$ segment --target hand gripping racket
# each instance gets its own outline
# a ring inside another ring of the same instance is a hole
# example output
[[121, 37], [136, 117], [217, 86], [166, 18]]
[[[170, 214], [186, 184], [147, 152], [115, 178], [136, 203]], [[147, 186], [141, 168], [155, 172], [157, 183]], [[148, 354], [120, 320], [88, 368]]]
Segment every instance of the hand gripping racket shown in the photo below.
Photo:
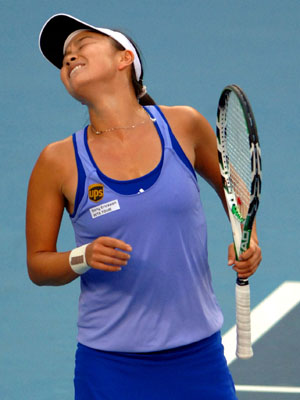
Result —
[[[219, 162], [227, 205], [231, 224], [237, 259], [249, 247], [252, 228], [259, 203], [261, 188], [261, 156], [255, 119], [249, 101], [241, 88], [236, 85], [229, 85], [222, 91], [219, 101], [217, 117], [217, 138]], [[237, 357], [242, 358], [250, 358], [253, 354], [251, 343], [250, 302], [250, 288], [248, 279], [237, 278], [236, 287], [236, 295]]]

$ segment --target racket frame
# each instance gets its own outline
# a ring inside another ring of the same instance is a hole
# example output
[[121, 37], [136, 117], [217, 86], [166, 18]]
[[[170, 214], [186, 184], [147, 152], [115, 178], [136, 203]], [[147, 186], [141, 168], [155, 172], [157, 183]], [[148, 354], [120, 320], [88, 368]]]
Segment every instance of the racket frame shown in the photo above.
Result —
[[[233, 84], [225, 87], [221, 93], [217, 115], [217, 122], [216, 126], [218, 153], [219, 162], [223, 185], [233, 236], [236, 256], [237, 260], [243, 252], [249, 248], [253, 225], [258, 208], [260, 199], [261, 187], [261, 154], [255, 119], [250, 103], [244, 92], [238, 85]], [[227, 135], [226, 130], [226, 115], [228, 100], [232, 91], [237, 96], [244, 115], [247, 127], [249, 143], [249, 153], [251, 161], [251, 180], [250, 201], [246, 219], [239, 212], [238, 202], [231, 182], [230, 175], [229, 162], [227, 153], [226, 142]], [[242, 279], [237, 276], [236, 287], [237, 327], [237, 356], [240, 358], [252, 358], [253, 352], [251, 345], [250, 302], [250, 289], [248, 279]]]

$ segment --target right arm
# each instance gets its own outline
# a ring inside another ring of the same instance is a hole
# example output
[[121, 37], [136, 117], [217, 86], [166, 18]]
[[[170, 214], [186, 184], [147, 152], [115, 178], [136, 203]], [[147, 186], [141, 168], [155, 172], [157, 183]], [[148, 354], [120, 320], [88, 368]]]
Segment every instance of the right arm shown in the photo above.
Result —
[[[53, 144], [45, 148], [41, 154], [33, 170], [29, 183], [27, 200], [26, 221], [27, 259], [28, 272], [30, 279], [37, 285], [49, 285], [54, 286], [63, 285], [71, 282], [79, 276], [71, 268], [69, 264], [69, 257], [70, 251], [64, 252], [57, 252], [56, 245], [65, 203], [73, 200], [67, 197], [75, 197], [77, 180], [75, 175], [75, 182], [72, 182], [75, 168], [75, 160], [67, 159], [68, 154], [72, 154], [70, 140]], [[86, 253], [86, 259], [89, 266], [106, 271], [117, 271], [128, 262], [129, 255], [123, 251], [131, 251], [131, 247], [118, 239], [106, 237], [100, 237], [87, 246]]]
[[28, 273], [31, 280], [38, 285], [62, 285], [73, 281], [78, 275], [70, 268], [68, 260], [69, 256], [69, 252], [57, 253], [56, 244], [64, 209], [65, 199], [62, 190], [62, 177], [64, 169], [54, 152], [61, 147], [56, 143], [45, 148], [41, 154], [34, 168], [29, 182], [27, 199], [26, 222], [27, 258]]

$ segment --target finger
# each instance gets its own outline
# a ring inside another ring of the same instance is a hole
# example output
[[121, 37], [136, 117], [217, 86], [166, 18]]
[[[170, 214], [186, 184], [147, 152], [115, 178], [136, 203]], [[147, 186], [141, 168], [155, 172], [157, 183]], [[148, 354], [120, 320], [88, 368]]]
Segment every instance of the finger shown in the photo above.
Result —
[[109, 237], [102, 237], [98, 239], [100, 243], [107, 247], [113, 248], [117, 248], [124, 251], [132, 251], [132, 247], [130, 245], [123, 241], [115, 238]]
[[247, 265], [252, 266], [258, 267], [262, 259], [261, 250], [260, 248], [257, 248], [255, 251], [247, 253], [247, 255], [242, 258], [237, 264], [239, 265], [239, 263], [242, 268], [245, 266], [245, 269]]
[[[117, 251], [113, 249], [106, 249], [102, 246], [101, 251], [97, 252], [95, 248], [89, 260], [89, 265], [94, 268], [108, 271], [115, 270], [111, 267], [116, 267], [120, 268], [126, 266], [130, 257], [127, 253], [122, 253], [121, 251]], [[116, 269], [119, 270], [121, 269]]]
[[102, 255], [97, 258], [95, 258], [94, 262], [113, 266], [124, 266], [128, 264], [128, 259], [121, 259], [104, 255]]
[[122, 268], [121, 266], [117, 266], [109, 265], [102, 263], [94, 263], [93, 268], [99, 270], [111, 272], [117, 272], [122, 270]]
[[107, 271], [120, 270], [120, 267], [124, 267], [127, 263], [130, 257], [130, 255], [120, 250], [110, 247], [106, 246], [104, 243], [118, 244], [121, 241], [96, 240], [86, 248], [86, 258], [88, 265], [93, 268], [105, 270]]
[[251, 247], [249, 248], [240, 255], [239, 260], [245, 261], [251, 258], [255, 253], [256, 249], [255, 249]]
[[[128, 253], [114, 249], [115, 248], [106, 247], [102, 247], [98, 252], [106, 256], [120, 260], [124, 260], [126, 261], [131, 257]], [[97, 249], [94, 250], [97, 252]]]
[[262, 259], [261, 249], [257, 243], [251, 240], [251, 244], [249, 248], [245, 252], [241, 254], [240, 259], [234, 264], [233, 269], [239, 274], [237, 275], [241, 278], [247, 278], [254, 274], [258, 267]]
[[233, 269], [237, 272], [239, 277], [243, 278], [248, 277], [254, 274], [258, 267], [261, 260], [261, 256], [257, 255], [256, 255], [246, 261], [239, 261], [234, 265]]
[[239, 278], [246, 279], [250, 278], [255, 272], [256, 270], [256, 268], [249, 270], [245, 271], [245, 270], [240, 271], [236, 271]]
[[235, 261], [235, 252], [233, 243], [231, 243], [228, 248], [228, 265], [233, 265]]

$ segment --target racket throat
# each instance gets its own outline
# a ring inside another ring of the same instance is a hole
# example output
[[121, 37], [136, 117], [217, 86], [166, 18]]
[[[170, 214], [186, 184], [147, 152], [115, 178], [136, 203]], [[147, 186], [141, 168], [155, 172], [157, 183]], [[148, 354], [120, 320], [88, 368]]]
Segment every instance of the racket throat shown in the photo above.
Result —
[[240, 244], [240, 251], [239, 253], [241, 254], [249, 248], [251, 235], [251, 231], [249, 230], [243, 230], [242, 236]]

